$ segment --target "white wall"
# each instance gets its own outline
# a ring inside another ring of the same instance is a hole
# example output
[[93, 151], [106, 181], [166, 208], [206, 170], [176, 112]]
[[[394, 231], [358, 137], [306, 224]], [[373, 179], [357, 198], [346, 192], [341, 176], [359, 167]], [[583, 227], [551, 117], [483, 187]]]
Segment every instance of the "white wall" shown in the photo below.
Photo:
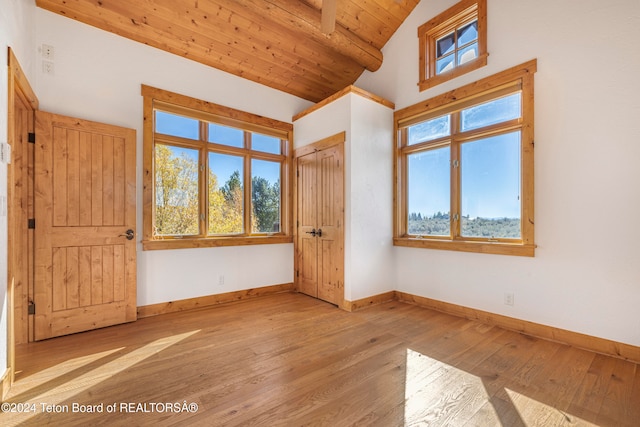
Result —
[[335, 101], [304, 116], [294, 122], [294, 150], [345, 131], [347, 140], [350, 138], [351, 114], [351, 99], [348, 95], [339, 98]]
[[356, 94], [348, 94], [294, 122], [295, 149], [342, 132], [346, 132], [345, 153], [345, 299], [351, 301], [386, 292], [395, 289], [394, 260], [391, 229], [392, 183], [392, 149], [391, 142], [393, 110]]
[[[538, 71], [535, 76], [535, 154], [536, 258], [525, 258], [396, 247], [398, 289], [405, 292], [640, 346], [640, 220], [640, 166], [640, 96], [640, 3], [636, 0], [526, 0], [488, 0], [488, 49], [490, 54], [487, 66], [422, 93], [418, 91], [418, 51], [417, 26], [454, 4], [456, 0], [431, 0], [421, 2], [383, 50], [385, 58], [383, 65], [376, 73], [365, 72], [356, 85], [394, 101], [399, 109], [534, 58], [538, 58]], [[503, 292], [515, 292], [515, 305], [511, 307], [503, 304]]]
[[[7, 86], [8, 78], [7, 69], [8, 57], [8, 47], [12, 48], [25, 73], [28, 80], [33, 84], [34, 80], [34, 68], [33, 53], [35, 46], [35, 32], [34, 28], [35, 14], [35, 5], [32, 1], [20, 0], [0, 0], [0, 65], [0, 117], [0, 142], [7, 142], [7, 121], [8, 91]], [[7, 220], [6, 209], [0, 208], [0, 379], [4, 375], [7, 364], [7, 318], [8, 314], [7, 287]], [[5, 201], [1, 203], [6, 207], [7, 189], [7, 165], [3, 163], [0, 166], [0, 197]]]
[[[307, 101], [269, 88], [94, 28], [38, 8], [36, 15], [37, 21], [37, 45], [44, 43], [54, 46], [54, 75], [38, 72], [35, 89], [40, 99], [42, 110], [136, 129], [138, 142], [138, 170], [142, 170], [142, 99], [139, 85], [145, 84], [290, 123], [293, 115], [312, 104]], [[245, 246], [186, 250], [138, 251], [138, 306], [277, 284], [293, 282], [293, 244]], [[142, 207], [141, 198], [142, 176], [138, 174], [138, 206]], [[138, 208], [138, 230], [141, 231], [142, 211]], [[224, 275], [224, 285], [219, 285], [219, 275]]]
[[395, 255], [392, 243], [392, 213], [393, 197], [392, 193], [393, 173], [392, 160], [393, 110], [387, 107], [357, 95], [350, 95], [352, 105], [349, 174], [350, 190], [347, 194], [351, 208], [347, 224], [350, 229], [349, 266], [350, 278], [353, 284], [350, 300], [357, 300], [396, 289], [395, 276]]

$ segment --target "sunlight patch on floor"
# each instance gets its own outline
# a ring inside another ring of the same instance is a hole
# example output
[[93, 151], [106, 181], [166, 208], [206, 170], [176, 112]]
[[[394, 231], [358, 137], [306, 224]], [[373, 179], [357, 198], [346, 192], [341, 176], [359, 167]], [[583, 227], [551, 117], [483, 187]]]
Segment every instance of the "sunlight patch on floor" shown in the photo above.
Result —
[[597, 427], [597, 424], [593, 424], [580, 418], [562, 411], [554, 407], [538, 401], [525, 395], [507, 388], [506, 391], [513, 405], [516, 409], [524, 423], [527, 427], [532, 426], [590, 426]]
[[407, 348], [406, 367], [405, 396], [405, 425], [428, 425], [432, 423], [439, 425], [455, 425], [455, 419], [469, 419], [489, 399], [482, 382], [478, 377]]
[[67, 373], [81, 368], [111, 355], [124, 349], [124, 347], [120, 347], [76, 358], [66, 360], [63, 362], [41, 370], [36, 368], [35, 373], [28, 375], [21, 371], [16, 372], [16, 381], [11, 389], [11, 395], [21, 394], [31, 389], [34, 384], [42, 384], [46, 382], [54, 380], [63, 373]]
[[[188, 332], [162, 338], [113, 359], [114, 353], [125, 351], [127, 348], [120, 348], [98, 353], [88, 356], [69, 360], [41, 371], [15, 383], [11, 390], [8, 402], [23, 403], [35, 403], [37, 411], [33, 413], [5, 413], [2, 425], [16, 425], [42, 413], [40, 405], [59, 405], [64, 403], [73, 402], [73, 397], [124, 371], [146, 359], [201, 331], [195, 330]], [[77, 375], [73, 375], [74, 370], [82, 371], [84, 367], [96, 362], [97, 367]], [[51, 382], [51, 387], [45, 387], [41, 390], [33, 389], [29, 384], [41, 384]], [[98, 363], [102, 358], [111, 360], [103, 364]], [[66, 380], [64, 376], [70, 376]]]
[[406, 363], [404, 420], [406, 425], [434, 425], [451, 426], [466, 425], [523, 427], [546, 426], [597, 426], [578, 417], [505, 387], [501, 387], [491, 379], [485, 384], [482, 378], [407, 348]]

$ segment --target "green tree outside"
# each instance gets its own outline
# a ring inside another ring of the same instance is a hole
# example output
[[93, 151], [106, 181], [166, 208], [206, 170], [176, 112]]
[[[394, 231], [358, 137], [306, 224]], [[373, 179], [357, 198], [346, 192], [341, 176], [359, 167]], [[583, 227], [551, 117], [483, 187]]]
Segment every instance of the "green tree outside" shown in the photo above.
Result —
[[[154, 235], [160, 236], [183, 235], [199, 235], [198, 224], [199, 207], [198, 186], [198, 161], [184, 152], [179, 155], [169, 146], [157, 144], [155, 152], [156, 187], [155, 226]], [[244, 230], [244, 188], [240, 172], [236, 170], [220, 188], [216, 174], [209, 170], [208, 177], [209, 228], [208, 234], [215, 235], [241, 234]], [[252, 182], [252, 203], [251, 228], [252, 232], [280, 232], [280, 180], [270, 185], [269, 181], [261, 177], [253, 177]]]
[[262, 177], [254, 176], [252, 180], [252, 199], [253, 217], [256, 220], [253, 229], [254, 232], [280, 232], [280, 182], [279, 180], [272, 185], [270, 185], [268, 180]]
[[198, 167], [197, 162], [190, 158], [184, 153], [177, 157], [170, 146], [157, 144], [155, 148], [156, 186], [155, 226], [154, 235], [191, 235], [198, 234]]

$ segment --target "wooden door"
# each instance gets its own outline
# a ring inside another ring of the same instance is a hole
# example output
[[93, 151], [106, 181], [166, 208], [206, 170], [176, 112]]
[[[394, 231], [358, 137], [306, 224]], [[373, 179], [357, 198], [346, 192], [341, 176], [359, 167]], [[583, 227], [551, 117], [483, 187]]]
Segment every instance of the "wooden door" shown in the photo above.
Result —
[[297, 288], [301, 292], [340, 306], [344, 299], [344, 177], [343, 144], [339, 144], [301, 155], [297, 159], [297, 190], [296, 194], [297, 234], [296, 238], [297, 272]]
[[136, 320], [136, 244], [135, 233], [136, 211], [135, 161], [136, 139], [134, 130], [81, 120], [37, 111], [36, 116], [35, 178], [35, 278], [34, 289], [35, 311], [35, 339], [39, 340]]
[[298, 183], [297, 190], [298, 222], [296, 243], [298, 256], [297, 285], [299, 291], [306, 294], [318, 298], [317, 280], [318, 274], [318, 241], [316, 233], [317, 221], [317, 209], [316, 156], [316, 152], [297, 158], [297, 177]]
[[342, 146], [329, 148], [319, 151], [316, 155], [317, 168], [316, 179], [318, 184], [317, 221], [318, 228], [317, 235], [318, 246], [317, 251], [318, 276], [317, 280], [318, 288], [318, 298], [340, 306], [344, 297], [343, 283], [344, 266], [343, 200], [344, 196], [343, 187], [344, 176], [343, 171]]

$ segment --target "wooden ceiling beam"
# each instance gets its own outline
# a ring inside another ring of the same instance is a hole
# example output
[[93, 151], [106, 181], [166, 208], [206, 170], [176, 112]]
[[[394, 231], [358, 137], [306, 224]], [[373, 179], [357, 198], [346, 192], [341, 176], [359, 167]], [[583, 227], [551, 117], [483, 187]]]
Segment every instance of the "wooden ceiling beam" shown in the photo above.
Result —
[[256, 9], [261, 11], [272, 20], [286, 26], [290, 26], [316, 41], [351, 59], [358, 64], [370, 71], [377, 71], [382, 64], [383, 58], [381, 51], [337, 23], [335, 31], [330, 34], [323, 34], [321, 27], [321, 12], [300, 1], [272, 0], [247, 0], [246, 3], [252, 4]]
[[322, 32], [326, 35], [330, 34], [335, 31], [336, 18], [337, 6], [337, 0], [322, 0], [321, 19], [321, 28]]

